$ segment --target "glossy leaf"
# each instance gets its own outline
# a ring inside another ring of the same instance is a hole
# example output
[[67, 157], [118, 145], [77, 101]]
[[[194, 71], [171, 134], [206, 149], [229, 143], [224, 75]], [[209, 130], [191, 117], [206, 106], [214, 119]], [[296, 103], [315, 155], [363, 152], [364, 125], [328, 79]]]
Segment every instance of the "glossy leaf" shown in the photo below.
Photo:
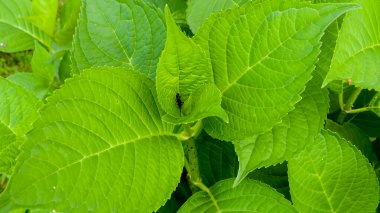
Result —
[[380, 27], [380, 19], [377, 12], [380, 11], [380, 1], [376, 0], [356, 0], [361, 4], [362, 9], [350, 12], [346, 15], [338, 37], [335, 53], [331, 63], [331, 69], [326, 78], [324, 84], [325, 85], [333, 80], [344, 80], [351, 79], [353, 85], [364, 88], [380, 90], [380, 39], [379, 35]]
[[165, 8], [165, 14], [167, 29], [167, 40], [157, 68], [157, 79], [156, 84], [159, 102], [162, 107], [169, 115], [164, 120], [175, 123], [190, 123], [209, 116], [218, 116], [228, 121], [227, 115], [221, 107], [221, 95], [219, 90], [213, 83], [212, 71], [210, 62], [205, 52], [179, 29], [173, 19], [168, 8]]
[[375, 212], [379, 201], [379, 183], [372, 167], [366, 158], [361, 154], [357, 148], [344, 139], [328, 131], [322, 131], [322, 134], [316, 139], [316, 144], [309, 149], [302, 152], [289, 161], [288, 166], [288, 171], [292, 200], [296, 208], [301, 212], [342, 212], [346, 213], [351, 212]]
[[185, 212], [196, 212], [200, 213], [205, 212], [267, 212], [297, 212], [288, 200], [287, 200], [279, 193], [267, 185], [257, 181], [251, 180], [245, 180], [238, 186], [234, 188], [232, 187], [233, 183], [233, 179], [227, 179], [217, 183], [210, 188], [210, 192], [213, 196], [214, 200], [205, 192], [199, 192], [193, 195], [181, 208], [178, 212], [180, 213]]
[[36, 124], [23, 148], [23, 153], [20, 157], [20, 161], [4, 196], [11, 196], [8, 207], [41, 208], [59, 212], [86, 212], [90, 211], [103, 212], [131, 212], [136, 210], [146, 212], [156, 211], [169, 198], [179, 181], [183, 165], [183, 152], [181, 144], [172, 134], [164, 130], [156, 100], [153, 82], [136, 71], [114, 68], [101, 67], [84, 71], [81, 75], [66, 81], [65, 86], [49, 97], [47, 105], [40, 110], [41, 118]]
[[100, 66], [114, 66], [131, 67], [147, 75], [152, 79], [155, 79], [157, 62], [163, 48], [165, 40], [165, 28], [162, 11], [156, 8], [152, 5], [139, 0], [131, 0], [125, 3], [120, 3], [114, 0], [95, 0], [93, 1], [83, 1], [82, 9], [78, 25], [74, 39], [72, 58], [73, 62], [74, 74], [89, 67]]
[[205, 123], [205, 129], [211, 136], [224, 140], [239, 140], [263, 133], [269, 130], [287, 114], [301, 98], [300, 95], [310, 77], [319, 52], [319, 41], [325, 28], [340, 15], [354, 7], [352, 4], [331, 4], [315, 5], [304, 3], [269, 1], [265, 1], [261, 3], [250, 3], [243, 7], [230, 10], [223, 13], [219, 13], [209, 18], [207, 22], [198, 32], [196, 40], [203, 48], [207, 50], [212, 62], [215, 83], [222, 93], [222, 106], [229, 116], [229, 124], [214, 118], [206, 118]]
[[34, 43], [34, 39], [39, 41], [46, 46], [50, 47], [51, 40], [49, 36], [41, 30], [34, 26], [30, 22], [25, 19], [25, 17], [30, 16], [32, 12], [32, 5], [31, 1], [27, 0], [7, 1], [9, 0], [0, 0], [0, 51], [7, 52], [13, 52], [20, 51], [33, 48]]

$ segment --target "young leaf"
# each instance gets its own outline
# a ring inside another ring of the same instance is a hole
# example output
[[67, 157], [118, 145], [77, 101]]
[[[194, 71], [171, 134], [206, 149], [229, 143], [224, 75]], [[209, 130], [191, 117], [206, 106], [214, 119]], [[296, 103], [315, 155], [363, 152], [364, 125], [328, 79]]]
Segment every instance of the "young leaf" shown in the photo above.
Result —
[[160, 54], [164, 46], [165, 36], [165, 28], [162, 11], [156, 8], [152, 5], [139, 0], [130, 0], [125, 3], [120, 3], [115, 0], [98, 0], [88, 1], [86, 0], [82, 2], [82, 9], [74, 40], [72, 56], [74, 72], [75, 74], [84, 69], [95, 66], [116, 66], [131, 67], [147, 75], [152, 79], [155, 79], [156, 66]]
[[33, 0], [32, 3], [32, 16], [26, 17], [24, 17], [40, 29], [52, 37], [54, 36], [56, 20], [57, 16], [58, 8], [58, 1], [56, 0]]
[[154, 84], [151, 80], [136, 71], [114, 68], [101, 67], [83, 71], [81, 75], [66, 81], [65, 86], [49, 97], [47, 105], [40, 110], [41, 118], [36, 124], [23, 148], [23, 153], [20, 157], [20, 161], [4, 196], [11, 196], [9, 207], [43, 208], [58, 212], [67, 212], [71, 211], [82, 212], [94, 211], [99, 212], [131, 212], [136, 211], [149, 212], [156, 211], [169, 198], [171, 193], [179, 182], [184, 162], [183, 150], [180, 142], [170, 133], [164, 131], [155, 95]]
[[15, 164], [15, 160], [19, 152], [19, 147], [23, 141], [27, 132], [32, 129], [32, 124], [38, 117], [37, 111], [41, 103], [32, 95], [19, 86], [3, 78], [0, 78], [0, 154], [0, 173], [5, 173], [10, 175]]
[[368, 161], [356, 148], [344, 139], [328, 131], [322, 131], [321, 135], [317, 137], [316, 144], [309, 149], [302, 152], [289, 161], [288, 166], [288, 171], [292, 200], [296, 208], [301, 212], [364, 212], [375, 212], [377, 206], [379, 201], [379, 184], [375, 173]]
[[369, 89], [375, 89], [380, 92], [380, 39], [379, 35], [380, 27], [380, 19], [378, 16], [378, 11], [380, 11], [380, 1], [376, 0], [356, 0], [361, 4], [362, 9], [348, 13], [345, 18], [339, 34], [335, 51], [331, 64], [331, 69], [325, 80], [324, 85], [334, 80], [346, 80], [351, 79], [353, 85]]
[[214, 73], [214, 81], [222, 93], [222, 106], [229, 116], [229, 124], [214, 118], [205, 118], [205, 129], [211, 136], [225, 140], [235, 140], [244, 139], [267, 131], [280, 121], [286, 114], [294, 108], [294, 104], [300, 100], [300, 95], [309, 79], [319, 52], [319, 41], [325, 28], [334, 20], [346, 11], [354, 8], [354, 4], [331, 4], [315, 5], [306, 3], [270, 1], [264, 1], [260, 3], [250, 3], [243, 7], [216, 14], [208, 20], [198, 32], [196, 40], [210, 55]]
[[186, 212], [195, 212], [199, 213], [208, 212], [266, 212], [276, 212], [280, 213], [285, 212], [297, 212], [288, 200], [287, 200], [279, 193], [267, 185], [257, 181], [251, 180], [245, 180], [238, 186], [234, 188], [232, 187], [234, 179], [227, 179], [219, 182], [210, 188], [210, 193], [213, 197], [212, 198], [205, 192], [199, 192], [195, 194], [180, 208], [179, 213]]
[[30, 16], [32, 11], [32, 4], [30, 0], [18, 0], [16, 1], [0, 0], [0, 51], [5, 52], [13, 52], [20, 51], [33, 48], [34, 43], [34, 39], [36, 39], [49, 48], [51, 44], [51, 38], [45, 33], [41, 30], [36, 27], [24, 18]]
[[235, 184], [237, 184], [250, 172], [258, 168], [265, 167], [277, 164], [289, 159], [295, 154], [304, 149], [306, 145], [310, 143], [323, 127], [324, 122], [327, 116], [329, 99], [327, 89], [320, 89], [323, 79], [320, 75], [319, 69], [313, 75], [313, 79], [307, 83], [306, 89], [302, 94], [302, 100], [295, 105], [295, 109], [282, 119], [281, 123], [274, 126], [271, 130], [259, 135], [243, 140], [234, 142], [236, 152], [239, 158], [239, 172]]
[[225, 120], [229, 120], [221, 105], [221, 95], [219, 90], [213, 83], [212, 71], [210, 62], [204, 51], [192, 40], [184, 35], [177, 26], [172, 17], [168, 8], [166, 6], [165, 14], [167, 29], [167, 38], [166, 43], [157, 67], [157, 79], [156, 84], [159, 102], [162, 107], [168, 114], [164, 120], [175, 123], [190, 123], [208, 116], [218, 116]]
[[78, 20], [77, 20], [79, 16], [81, 4], [81, 0], [65, 0], [61, 11], [60, 20], [60, 27], [57, 31], [55, 35], [55, 42], [56, 40], [58, 46], [63, 48], [70, 49], [73, 37]]
[[200, 0], [190, 0], [188, 4], [189, 4], [187, 11], [187, 21], [193, 33], [196, 33], [197, 31], [200, 27], [212, 13], [224, 10], [238, 6], [243, 4], [249, 1], [250, 0], [206, 0], [208, 1]]

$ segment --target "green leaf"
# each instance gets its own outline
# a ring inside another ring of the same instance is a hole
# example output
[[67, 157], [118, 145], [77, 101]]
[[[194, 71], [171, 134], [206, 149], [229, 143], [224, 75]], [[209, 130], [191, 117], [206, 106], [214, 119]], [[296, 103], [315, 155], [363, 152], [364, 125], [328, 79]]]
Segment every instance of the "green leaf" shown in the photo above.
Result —
[[24, 18], [30, 16], [32, 12], [32, 4], [30, 0], [18, 0], [16, 1], [0, 0], [0, 51], [7, 52], [13, 52], [20, 51], [33, 48], [34, 39], [36, 39], [49, 48], [51, 44], [51, 38], [45, 33], [41, 30], [36, 27]]
[[81, 4], [81, 0], [65, 0], [61, 11], [60, 20], [60, 29], [56, 31], [55, 38], [56, 43], [57, 42], [58, 46], [68, 49], [70, 49], [73, 38], [73, 37], [78, 20], [80, 11]]
[[199, 192], [193, 195], [181, 208], [178, 212], [195, 212], [199, 213], [206, 212], [267, 212], [297, 212], [292, 206], [290, 202], [272, 188], [267, 185], [257, 181], [251, 180], [245, 180], [238, 186], [234, 188], [232, 187], [234, 179], [227, 179], [219, 182], [210, 188], [210, 192], [214, 198], [213, 200], [206, 192]]
[[295, 109], [282, 119], [282, 122], [274, 126], [271, 130], [259, 135], [243, 140], [234, 142], [236, 152], [239, 158], [239, 172], [235, 184], [237, 184], [250, 172], [258, 168], [265, 167], [277, 164], [289, 159], [294, 155], [304, 149], [310, 143], [323, 127], [327, 114], [329, 106], [328, 89], [320, 89], [323, 79], [320, 75], [320, 72], [314, 72], [314, 78], [308, 82], [306, 89], [302, 94], [302, 100], [295, 105]]
[[36, 124], [23, 148], [23, 153], [20, 157], [20, 161], [4, 196], [10, 195], [11, 199], [8, 205], [12, 207], [39, 208], [47, 209], [58, 212], [87, 212], [91, 211], [100, 212], [132, 212], [136, 211], [147, 212], [156, 211], [169, 198], [179, 181], [183, 166], [184, 155], [180, 141], [170, 133], [165, 131], [160, 116], [155, 95], [154, 83], [136, 71], [120, 68], [100, 67], [87, 70], [80, 75], [66, 81], [65, 86], [49, 97], [46, 106], [40, 110], [41, 118]]
[[[177, 26], [172, 17], [168, 8], [166, 8], [165, 13], [167, 29], [167, 38], [166, 43], [157, 67], [157, 79], [156, 84], [159, 102], [162, 107], [168, 114], [164, 119], [169, 122], [176, 123], [190, 123], [209, 116], [217, 116], [226, 121], [228, 120], [227, 115], [221, 107], [221, 95], [219, 90], [213, 83], [212, 70], [210, 62], [204, 51], [192, 40], [184, 35]], [[178, 105], [179, 102], [183, 103], [183, 107]]]
[[249, 1], [250, 0], [210, 0], [206, 1], [202, 0], [189, 0], [187, 12], [187, 21], [193, 33], [196, 33], [197, 31], [200, 27], [207, 19], [211, 14], [217, 12], [221, 11], [235, 7], [240, 6]]
[[314, 5], [306, 3], [295, 3], [272, 1], [265, 1], [261, 3], [250, 3], [243, 7], [216, 14], [208, 20], [198, 32], [195, 39], [210, 55], [214, 73], [214, 81], [222, 93], [222, 106], [229, 116], [229, 124], [214, 118], [205, 118], [205, 128], [208, 134], [218, 139], [234, 141], [244, 139], [268, 131], [288, 113], [300, 99], [300, 95], [310, 77], [319, 52], [319, 41], [325, 28], [334, 20], [346, 11], [354, 8], [354, 4], [332, 4]]
[[373, 153], [372, 143], [369, 139], [369, 136], [358, 127], [351, 123], [345, 123], [341, 125], [330, 120], [327, 120], [325, 127], [325, 128], [337, 133], [342, 137], [349, 141], [354, 145], [368, 158], [370, 162], [376, 162], [376, 156], [374, 152]]
[[[177, 24], [186, 24], [186, 16], [187, 0], [144, 0], [153, 4], [157, 7], [164, 11], [165, 7], [165, 5], [169, 5], [168, 6], [172, 12], [172, 15], [174, 19]], [[127, 0], [120, 0], [123, 1], [129, 1]]]
[[368, 111], [369, 112], [360, 113], [355, 116], [351, 122], [357, 126], [363, 131], [367, 134], [372, 137], [380, 137], [380, 117], [376, 116], [376, 114], [372, 112]]
[[72, 58], [73, 62], [74, 73], [78, 73], [83, 69], [96, 66], [116, 66], [131, 67], [147, 75], [152, 79], [155, 79], [157, 61], [164, 46], [165, 36], [165, 26], [162, 11], [140, 0], [131, 0], [126, 3], [120, 3], [114, 0], [100, 0], [88, 1], [86, 0], [82, 2], [82, 9], [78, 25], [74, 39]]
[[380, 2], [377, 0], [356, 0], [361, 4], [362, 9], [348, 13], [345, 18], [339, 34], [334, 56], [331, 65], [331, 69], [325, 80], [324, 85], [334, 80], [345, 80], [350, 79], [352, 80], [352, 84], [363, 88], [380, 90], [380, 62], [380, 37], [378, 36], [380, 29], [380, 20], [378, 17], [378, 11], [380, 11]]
[[221, 141], [212, 138], [206, 134], [203, 134], [196, 142], [196, 146], [198, 157], [199, 169], [202, 181], [206, 186], [211, 186], [217, 182], [224, 179], [236, 177], [237, 172], [238, 168], [238, 160], [234, 150], [233, 144], [229, 142]]
[[316, 144], [309, 149], [305, 150], [288, 162], [288, 171], [292, 200], [296, 208], [301, 212], [342, 212], [346, 213], [351, 212], [375, 212], [377, 206], [379, 201], [379, 184], [375, 173], [368, 161], [360, 152], [357, 148], [344, 139], [328, 131], [322, 131], [321, 135], [317, 137]]
[[271, 166], [267, 168], [262, 168], [252, 171], [248, 176], [248, 178], [254, 179], [258, 181], [260, 181], [269, 185], [285, 196], [286, 198], [290, 200], [290, 191], [287, 172], [287, 165], [288, 164], [284, 163], [283, 164], [279, 164], [275, 166]]
[[19, 152], [18, 148], [24, 139], [24, 135], [32, 128], [32, 124], [38, 117], [37, 111], [41, 103], [32, 95], [19, 86], [4, 78], [0, 78], [0, 98], [1, 102], [0, 113], [0, 173], [5, 173], [10, 175], [15, 164], [15, 160]]
[[374, 97], [372, 99], [369, 104], [369, 108], [380, 117], [380, 92], [376, 93]]
[[55, 27], [58, 9], [58, 1], [56, 0], [33, 0], [32, 3], [32, 16], [26, 17], [27, 21], [28, 20], [40, 29], [46, 33], [50, 36], [53, 37], [55, 31]]
[[40, 44], [36, 42], [35, 48], [31, 63], [32, 67], [33, 73], [19, 72], [15, 74], [8, 77], [7, 79], [22, 87], [27, 91], [31, 93], [41, 100], [47, 95], [50, 90], [51, 85], [54, 81], [54, 71], [55, 69], [53, 61], [51, 60], [51, 56], [48, 51], [45, 50]]

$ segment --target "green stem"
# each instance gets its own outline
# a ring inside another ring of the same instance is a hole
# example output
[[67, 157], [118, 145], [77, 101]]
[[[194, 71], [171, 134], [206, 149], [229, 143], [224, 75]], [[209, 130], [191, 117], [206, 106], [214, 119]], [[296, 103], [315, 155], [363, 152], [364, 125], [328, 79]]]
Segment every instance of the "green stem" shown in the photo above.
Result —
[[341, 111], [339, 115], [338, 114], [337, 122], [341, 124], [343, 124], [347, 114], [358, 113], [368, 111], [368, 109], [364, 108], [356, 109], [352, 109], [352, 107], [356, 100], [360, 94], [362, 90], [363, 89], [359, 87], [355, 89], [353, 93], [348, 98], [346, 103], [343, 103], [343, 98], [344, 96], [343, 91], [343, 87], [342, 85], [342, 89], [339, 95], [339, 103]]
[[339, 94], [339, 104], [341, 111], [344, 111], [344, 95], [343, 86], [343, 82], [342, 80], [341, 90]]
[[199, 120], [198, 122], [191, 127], [189, 128], [185, 128], [185, 130], [183, 132], [176, 134], [176, 136], [179, 140], [184, 141], [186, 141], [190, 139], [190, 138], [194, 138], [198, 137], [201, 132], [203, 128], [203, 125], [202, 120]]
[[359, 87], [354, 90], [354, 91], [350, 96], [344, 106], [344, 111], [351, 111], [352, 109], [352, 107], [356, 100], [360, 94], [362, 90], [363, 89]]

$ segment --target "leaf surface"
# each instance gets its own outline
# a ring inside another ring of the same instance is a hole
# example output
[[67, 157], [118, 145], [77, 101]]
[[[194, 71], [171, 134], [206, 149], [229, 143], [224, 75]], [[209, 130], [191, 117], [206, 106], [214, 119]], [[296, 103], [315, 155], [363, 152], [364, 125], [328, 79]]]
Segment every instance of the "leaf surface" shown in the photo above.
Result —
[[7, 52], [13, 52], [20, 51], [33, 48], [34, 39], [36, 39], [49, 48], [51, 43], [51, 38], [45, 33], [24, 18], [31, 15], [32, 11], [32, 5], [31, 1], [27, 0], [19, 0], [15, 1], [1, 0], [0, 3], [0, 43], [3, 43], [0, 46], [0, 51]]
[[267, 185], [257, 181], [251, 180], [245, 180], [238, 186], [234, 188], [232, 187], [234, 179], [227, 179], [219, 182], [210, 188], [210, 192], [213, 196], [214, 200], [205, 192], [199, 192], [195, 194], [180, 208], [179, 213], [186, 212], [200, 212], [198, 213], [207, 212], [264, 212], [297, 212], [288, 200], [287, 200], [279, 193]]
[[103, 212], [131, 212], [136, 211], [149, 212], [156, 211], [169, 198], [179, 181], [183, 166], [183, 152], [181, 144], [171, 133], [165, 131], [155, 97], [154, 83], [149, 79], [136, 71], [119, 68], [100, 67], [87, 70], [80, 75], [66, 81], [65, 86], [48, 98], [48, 103], [41, 111], [41, 118], [36, 124], [23, 148], [23, 154], [20, 158], [20, 162], [6, 192], [11, 198], [9, 204], [13, 207], [40, 208], [60, 212], [86, 212], [90, 211]]
[[325, 28], [334, 20], [346, 11], [351, 9], [355, 6], [351, 4], [334, 4], [314, 5], [306, 3], [267, 1], [250, 3], [243, 7], [234, 9], [211, 16], [198, 32], [196, 40], [208, 53], [211, 59], [214, 75], [214, 81], [222, 93], [222, 106], [229, 116], [229, 124], [215, 118], [205, 118], [205, 130], [212, 136], [219, 139], [232, 141], [244, 139], [268, 131], [288, 113], [301, 98], [300, 95], [310, 77], [319, 52], [319, 41]]
[[362, 9], [349, 12], [346, 16], [339, 33], [335, 52], [331, 64], [331, 68], [325, 80], [324, 85], [334, 80], [346, 80], [351, 79], [353, 85], [369, 89], [375, 89], [380, 92], [380, 39], [379, 35], [380, 27], [380, 18], [379, 14], [380, 8], [380, 1], [376, 0], [357, 0], [356, 2], [360, 3]]
[[132, 0], [125, 3], [120, 3], [114, 0], [95, 0], [91, 1], [82, 1], [82, 9], [74, 40], [72, 57], [74, 70], [73, 72], [77, 73], [83, 69], [95, 66], [116, 66], [131, 67], [147, 75], [152, 79], [155, 79], [156, 67], [160, 54], [164, 46], [165, 38], [165, 26], [162, 11], [152, 5], [139, 0]]
[[289, 161], [288, 166], [289, 184], [290, 184], [292, 200], [296, 209], [302, 212], [375, 212], [377, 206], [379, 201], [379, 184], [375, 173], [372, 167], [366, 158], [361, 154], [357, 148], [344, 139], [328, 131], [322, 131], [321, 135], [317, 137], [316, 144], [309, 149], [305, 150]]
[[183, 33], [177, 26], [167, 6], [165, 10], [165, 14], [167, 29], [167, 38], [166, 43], [158, 64], [157, 71], [157, 79], [156, 84], [159, 102], [162, 107], [168, 114], [164, 119], [170, 122], [177, 123], [188, 123], [193, 122], [208, 116], [218, 116], [225, 120], [229, 120], [221, 105], [221, 94], [218, 88], [213, 84], [212, 69], [209, 59], [204, 51], [191, 39], [187, 37]]

